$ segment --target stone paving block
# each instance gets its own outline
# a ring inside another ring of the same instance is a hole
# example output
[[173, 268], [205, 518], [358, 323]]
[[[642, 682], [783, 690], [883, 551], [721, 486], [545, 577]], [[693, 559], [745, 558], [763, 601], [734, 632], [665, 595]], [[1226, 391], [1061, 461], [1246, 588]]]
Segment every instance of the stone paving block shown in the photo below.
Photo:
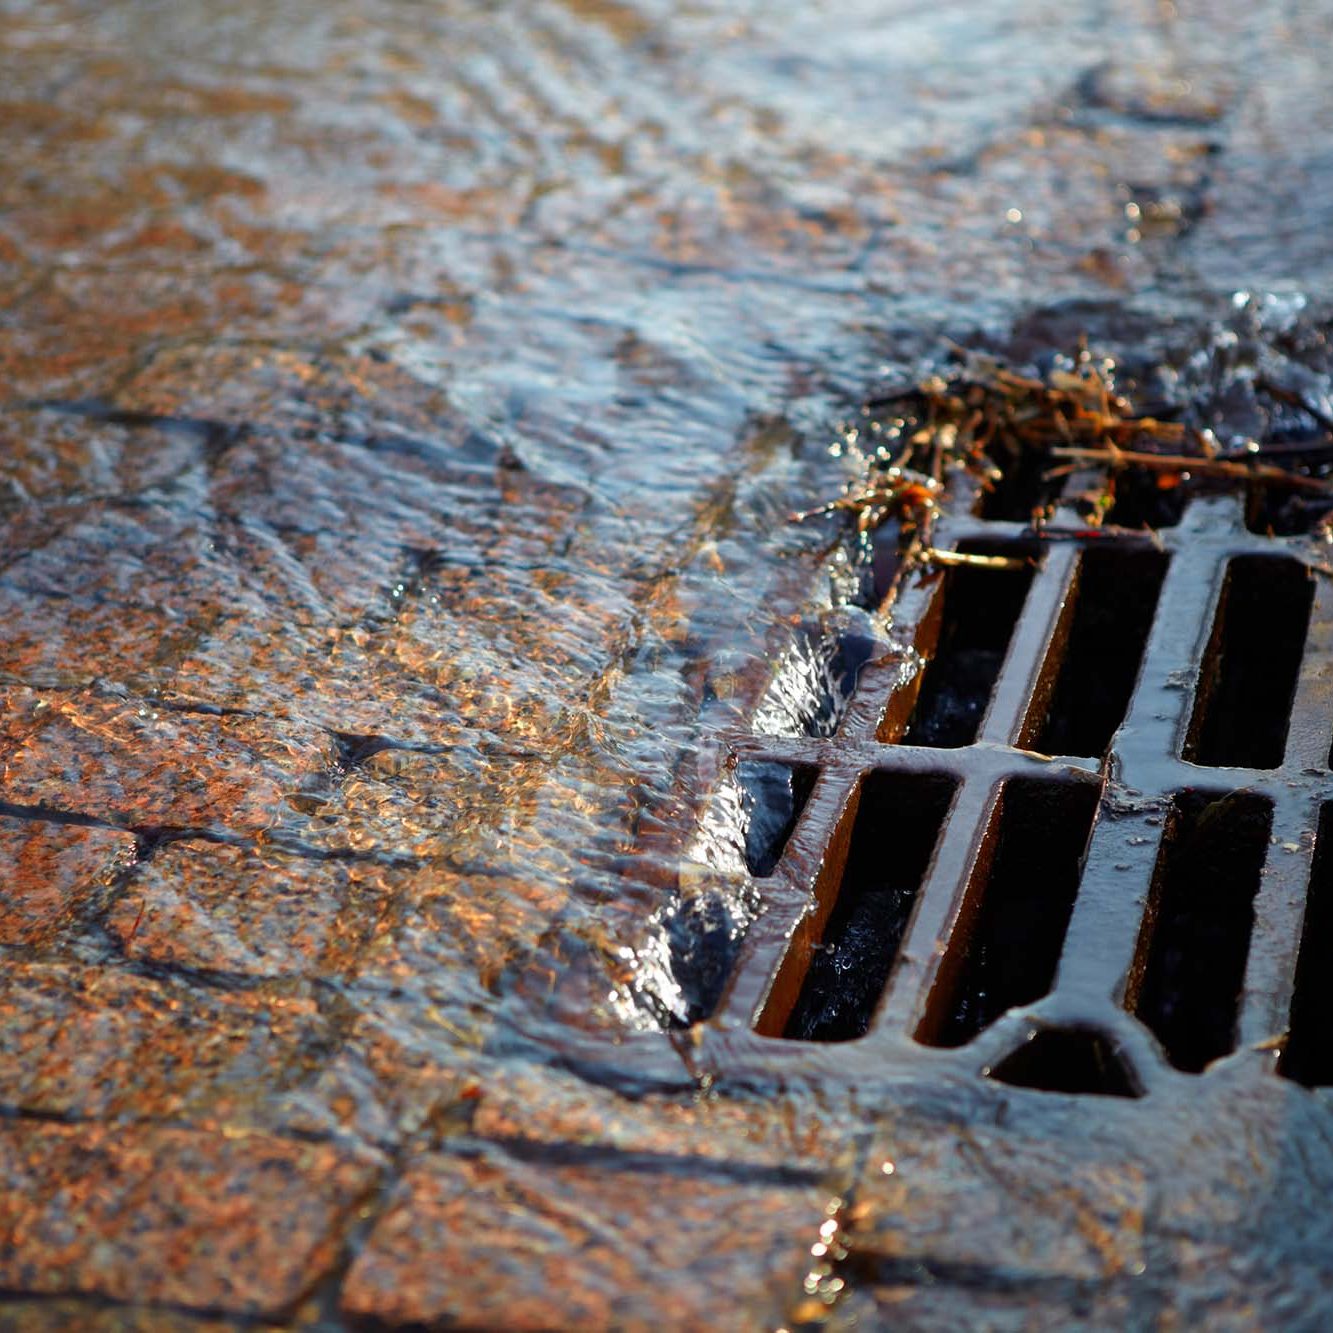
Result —
[[[232, 538], [230, 543], [256, 586], [267, 594], [276, 609], [285, 601], [302, 605], [329, 623], [346, 624], [371, 615], [388, 618], [411, 584], [414, 555], [427, 556], [477, 530], [475, 516], [465, 516], [457, 494], [459, 481], [471, 482], [470, 502], [484, 501], [489, 488], [487, 474], [456, 467], [446, 425], [421, 441], [390, 430], [379, 435], [364, 416], [339, 431], [337, 404], [322, 401], [318, 421], [274, 424], [280, 429], [256, 435], [228, 451], [210, 480], [210, 497]], [[290, 468], [292, 426], [301, 434], [302, 468]], [[481, 558], [473, 538], [473, 559]]]
[[283, 831], [317, 853], [366, 857], [377, 853], [397, 861], [427, 861], [451, 854], [456, 860], [485, 845], [487, 832], [512, 809], [507, 798], [517, 801], [541, 780], [536, 766], [502, 755], [493, 758], [478, 752], [476, 737], [461, 735], [447, 755], [396, 750], [381, 751], [364, 761], [354, 760], [334, 774], [312, 773], [287, 800], [294, 813], [288, 816]]
[[130, 959], [149, 964], [264, 977], [342, 977], [356, 972], [363, 949], [383, 925], [406, 874], [401, 869], [337, 860], [315, 860], [285, 855], [275, 850], [225, 846], [189, 840], [166, 845], [132, 874], [106, 918], [105, 927]]
[[17, 683], [0, 684], [0, 759], [3, 763], [0, 772], [2, 778], [11, 757], [26, 739], [48, 722], [52, 701], [50, 695]]
[[382, 996], [358, 997], [357, 1006], [364, 1011], [353, 1021], [328, 1061], [275, 1099], [275, 1121], [285, 1132], [321, 1136], [344, 1133], [393, 1151], [420, 1137], [430, 1143], [442, 1134], [464, 1132], [469, 1128], [480, 1088], [479, 1076], [490, 1064], [480, 1056], [481, 1031], [463, 1026], [468, 1017], [452, 1010]]
[[69, 695], [54, 694], [30, 706], [40, 710], [40, 721], [8, 755], [0, 785], [0, 800], [76, 813], [135, 827], [205, 827], [254, 834], [281, 823], [290, 809], [287, 797], [308, 776], [321, 773], [338, 762], [335, 741], [324, 731], [290, 722], [172, 713], [142, 701], [92, 690]]
[[914, 1121], [909, 1132], [880, 1134], [872, 1144], [856, 1196], [861, 1221], [856, 1240], [857, 1251], [889, 1264], [921, 1262], [954, 1270], [997, 1269], [1019, 1281], [1064, 1278], [1091, 1280], [1142, 1270], [1145, 1253], [1145, 1215], [1155, 1195], [1139, 1165], [1091, 1154], [1073, 1161], [1065, 1144], [963, 1123], [934, 1125]]
[[95, 1295], [116, 1300], [279, 1318], [336, 1262], [345, 1227], [376, 1180], [382, 1163], [370, 1155], [260, 1135], [232, 1136], [161, 1127], [104, 1126], [17, 1122], [0, 1126], [0, 1287], [50, 1295]]
[[[1010, 1287], [992, 1281], [986, 1273], [935, 1274], [923, 1269], [901, 1282], [879, 1281], [858, 1285], [855, 1276], [835, 1307], [821, 1311], [818, 1325], [826, 1333], [848, 1333], [852, 1330], [891, 1328], [902, 1333], [956, 1333], [961, 1329], [984, 1329], [988, 1333], [1064, 1333], [1068, 1330], [1106, 1330], [1138, 1327], [1131, 1286], [1088, 1290], [1074, 1283], [1046, 1284], [1031, 1282]], [[1209, 1328], [1251, 1327], [1209, 1322]], [[1169, 1316], [1163, 1314], [1161, 1327], [1172, 1328]]]
[[57, 599], [33, 590], [0, 586], [0, 612], [7, 630], [0, 644], [0, 677], [44, 689], [73, 689], [103, 677], [151, 693], [170, 682], [172, 657], [187, 645], [192, 632], [197, 632], [200, 622], [178, 619], [156, 608], [136, 608], [131, 617], [123, 605], [86, 596]]
[[[200, 461], [200, 430], [172, 429], [169, 421], [151, 434], [123, 420], [111, 423], [88, 415], [48, 408], [13, 409], [0, 424], [0, 481], [26, 500], [67, 502], [74, 497], [130, 496], [171, 484]], [[144, 440], [151, 439], [151, 447], [144, 448]]]
[[890, 1115], [891, 1128], [878, 1133], [870, 1146], [839, 1236], [848, 1256], [823, 1270], [813, 1268], [808, 1313], [837, 1330], [885, 1326], [929, 1333], [965, 1327], [1015, 1331], [1121, 1327], [1135, 1320], [1151, 1246], [1157, 1190], [1141, 1166], [1103, 1149], [1072, 1157], [1067, 1144], [982, 1124], [910, 1119], [896, 1124]]
[[207, 523], [168, 504], [97, 497], [61, 503], [58, 518], [26, 534], [25, 546], [9, 559], [0, 588], [0, 609], [10, 630], [0, 643], [0, 673], [33, 685], [68, 688], [100, 679], [113, 681], [146, 693], [168, 680], [173, 664], [234, 600], [238, 574]]
[[132, 835], [111, 829], [57, 824], [39, 820], [0, 816], [0, 944], [38, 946], [50, 943], [82, 905], [87, 905], [133, 860], [137, 842]]
[[683, 1159], [619, 1157], [555, 1147], [540, 1161], [517, 1160], [490, 1150], [473, 1157], [431, 1156], [412, 1164], [347, 1277], [342, 1298], [344, 1311], [391, 1327], [424, 1325], [514, 1329], [773, 1329], [798, 1285], [810, 1244], [817, 1239], [830, 1194], [821, 1184], [768, 1178], [761, 1169], [708, 1172]]
[[61, 523], [48, 526], [6, 570], [5, 585], [55, 597], [87, 597], [121, 605], [123, 611], [158, 608], [181, 617], [205, 605], [225, 602], [233, 572], [208, 523], [194, 510], [156, 498], [140, 503], [109, 496], [76, 497], [65, 499]]
[[371, 988], [394, 988], [406, 996], [429, 997], [433, 1002], [464, 1003], [485, 1002], [509, 967], [525, 956], [549, 926], [552, 911], [559, 909], [563, 899], [544, 874], [468, 872], [449, 865], [427, 864], [405, 876], [406, 887], [392, 929], [381, 931], [366, 949], [359, 972], [360, 981]]
[[655, 1153], [737, 1164], [788, 1166], [806, 1172], [827, 1172], [831, 1188], [851, 1173], [856, 1157], [856, 1132], [860, 1122], [853, 1108], [833, 1108], [793, 1092], [780, 1106], [765, 1097], [739, 1099], [716, 1093], [648, 1094], [631, 1099], [558, 1070], [539, 1066], [488, 1073], [484, 1066], [477, 1071], [472, 1131], [482, 1138], [554, 1145], [570, 1143], [629, 1153]]
[[138, 1305], [108, 1306], [99, 1297], [69, 1298], [10, 1298], [0, 1301], [0, 1333], [238, 1333], [254, 1327], [253, 1321], [241, 1316], [234, 1318], [199, 1315], [176, 1308], [159, 1308]]
[[11, 962], [0, 968], [0, 1103], [25, 1112], [78, 1118], [179, 1119], [190, 1117], [213, 1124], [252, 1123], [271, 1114], [275, 1093], [321, 1067], [337, 1037], [309, 994], [293, 986], [270, 993], [213, 988], [184, 979], [152, 979], [108, 968]]
[[448, 713], [448, 699], [433, 684], [414, 678], [385, 659], [359, 627], [275, 622], [274, 614], [251, 607], [231, 608], [182, 655], [161, 693], [166, 701], [255, 711], [274, 717], [297, 719], [350, 734], [379, 735], [407, 744], [446, 745], [460, 739], [460, 728]]
[[[1046, 1136], [1003, 1114], [963, 1123], [940, 1116], [890, 1113], [869, 1148], [842, 1234], [850, 1255], [836, 1272], [846, 1283], [832, 1326], [841, 1329], [887, 1322], [908, 1329], [1162, 1326], [1185, 1328], [1324, 1327], [1333, 1308], [1326, 1275], [1332, 1225], [1324, 1202], [1333, 1179], [1333, 1152], [1323, 1131], [1326, 1116], [1314, 1099], [1277, 1079], [1246, 1085], [1234, 1070], [1201, 1085], [1195, 1106], [1156, 1117], [1150, 1134], [1124, 1105], [1080, 1111], [1076, 1099], [1053, 1099]], [[1220, 1124], [1225, 1114], [1232, 1133], [1218, 1134], [1201, 1126]]]

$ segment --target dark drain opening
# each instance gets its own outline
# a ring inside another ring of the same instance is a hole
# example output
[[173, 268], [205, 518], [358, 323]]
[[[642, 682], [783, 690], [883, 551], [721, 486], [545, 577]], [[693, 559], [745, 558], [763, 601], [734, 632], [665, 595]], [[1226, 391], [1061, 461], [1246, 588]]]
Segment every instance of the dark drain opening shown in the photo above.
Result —
[[1047, 478], [1052, 466], [1050, 458], [1040, 449], [1024, 448], [1016, 442], [995, 441], [986, 450], [1002, 474], [982, 494], [978, 508], [979, 516], [985, 519], [1027, 523], [1057, 499], [1062, 487], [1062, 480]]
[[1213, 1060], [1231, 1052], [1254, 917], [1254, 907], [1271, 826], [1271, 803], [1246, 791], [1220, 796], [1190, 791], [1175, 796], [1156, 865], [1135, 962], [1127, 987], [1126, 1007], [1154, 1032], [1174, 1066], [1186, 1072], [1200, 1072]]
[[1013, 779], [1005, 782], [967, 890], [960, 917], [916, 1037], [928, 1046], [955, 1047], [967, 1043], [1008, 1009], [1040, 999], [1051, 987], [1072, 909], [1098, 798], [1097, 786]]
[[[1033, 569], [999, 570], [961, 566], [949, 570], [945, 575], [938, 637], [921, 680], [915, 708], [902, 740], [905, 744], [938, 748], [954, 748], [969, 745], [976, 739], [1032, 581]], [[1012, 544], [966, 543], [958, 548], [967, 554], [1031, 557], [1032, 548]]]
[[[791, 648], [783, 655], [767, 692], [753, 719], [755, 731], [765, 735], [828, 737], [836, 733], [864, 667], [882, 646], [865, 613], [845, 607], [818, 622], [803, 624], [793, 638]], [[708, 697], [716, 701], [716, 691], [710, 686]]]
[[1046, 754], [1098, 757], [1105, 753], [1126, 712], [1138, 675], [1169, 558], [1154, 550], [1091, 550], [1084, 551], [1080, 561], [1076, 599], [1065, 651], [1045, 717], [1031, 744], [1025, 737], [1022, 744]]
[[[1268, 411], [1278, 408], [1256, 461], [1287, 468], [1298, 468], [1316, 476], [1327, 476], [1333, 457], [1333, 445], [1325, 421], [1311, 411], [1309, 404], [1288, 402], [1284, 404], [1269, 402]], [[1279, 536], [1306, 534], [1333, 511], [1333, 498], [1325, 494], [1313, 494], [1282, 486], [1271, 486], [1257, 480], [1248, 487], [1246, 497], [1246, 524], [1251, 531]]]
[[1230, 560], [1201, 672], [1194, 712], [1183, 757], [1199, 765], [1275, 768], [1282, 764], [1289, 719], [1312, 605], [1313, 588], [1309, 572], [1301, 562], [1280, 557], [1248, 556]]
[[1040, 1028], [1026, 1042], [1003, 1059], [988, 1072], [989, 1077], [1012, 1086], [1066, 1094], [1140, 1097], [1142, 1089], [1128, 1062], [1111, 1039], [1102, 1032], [1085, 1028]]
[[1333, 1028], [1329, 1027], [1333, 1010], [1333, 968], [1328, 965], [1333, 948], [1333, 806], [1324, 805], [1320, 818], [1295, 981], [1288, 1043], [1279, 1067], [1282, 1074], [1307, 1086], [1333, 1086]]
[[764, 761], [742, 761], [736, 765], [735, 777], [742, 794], [743, 813], [747, 816], [744, 826], [744, 858], [748, 872], [755, 877], [765, 877], [773, 872], [804, 808], [818, 773], [813, 766], [790, 766]]
[[1281, 537], [1306, 534], [1317, 524], [1327, 519], [1333, 507], [1328, 498], [1322, 496], [1312, 497], [1300, 494], [1293, 495], [1288, 488], [1275, 489], [1254, 483], [1248, 491], [1246, 506], [1246, 524], [1249, 530], [1262, 534]]
[[1105, 519], [1106, 524], [1136, 530], [1149, 528], [1154, 530], [1176, 526], [1180, 523], [1187, 502], [1198, 491], [1189, 483], [1177, 483], [1174, 478], [1140, 469], [1130, 468], [1116, 474], [1114, 482], [1114, 501]]
[[819, 772], [811, 765], [794, 765], [774, 760], [744, 760], [734, 763], [713, 792], [700, 817], [697, 838], [688, 851], [686, 859], [722, 872], [763, 878], [773, 874], [807, 802]]
[[863, 786], [846, 865], [836, 900], [783, 1034], [796, 1040], [845, 1041], [864, 1035], [884, 991], [957, 784], [944, 776], [872, 774]]

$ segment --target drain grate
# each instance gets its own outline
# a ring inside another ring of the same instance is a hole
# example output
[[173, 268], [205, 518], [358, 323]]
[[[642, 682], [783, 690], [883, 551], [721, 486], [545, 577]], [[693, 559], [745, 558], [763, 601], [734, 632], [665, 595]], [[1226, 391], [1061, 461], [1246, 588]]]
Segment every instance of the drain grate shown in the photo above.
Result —
[[[1034, 544], [1025, 526], [956, 502], [935, 530], [938, 547], [1032, 558], [1026, 570], [951, 569], [920, 578], [899, 595], [894, 614], [905, 652], [865, 663], [835, 735], [736, 736], [737, 759], [814, 775], [808, 798], [765, 889], [765, 910], [752, 927], [707, 1035], [732, 1076], [806, 1069], [823, 1043], [840, 1043], [822, 1075], [862, 1079], [928, 1064], [961, 1076], [985, 1075], [1020, 1088], [1133, 1097], [1158, 1092], [1226, 1057], [1264, 1077], [1276, 1072], [1308, 1084], [1333, 1083], [1333, 1035], [1326, 1026], [1330, 983], [1320, 956], [1333, 940], [1333, 861], [1322, 835], [1333, 831], [1333, 582], [1311, 571], [1318, 558], [1308, 540], [1252, 533], [1241, 498], [1195, 497], [1160, 536], [1128, 534]], [[914, 652], [925, 667], [905, 672]]]

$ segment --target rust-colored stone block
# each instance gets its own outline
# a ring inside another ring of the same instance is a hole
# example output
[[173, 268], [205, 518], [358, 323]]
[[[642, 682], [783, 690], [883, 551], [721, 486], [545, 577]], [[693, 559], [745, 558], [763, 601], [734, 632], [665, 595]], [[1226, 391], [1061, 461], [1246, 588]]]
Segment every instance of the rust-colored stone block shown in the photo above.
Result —
[[232, 1317], [194, 1314], [178, 1308], [167, 1309], [140, 1305], [108, 1305], [98, 1297], [51, 1298], [35, 1297], [11, 1297], [0, 1308], [0, 1333], [241, 1333], [254, 1327], [253, 1321], [243, 1316]]
[[132, 835], [109, 829], [56, 824], [43, 821], [0, 816], [0, 945], [46, 945], [65, 927], [81, 905], [88, 905], [107, 884], [134, 857], [136, 842]]
[[361, 952], [384, 920], [404, 877], [404, 871], [354, 862], [307, 859], [269, 851], [183, 840], [165, 847], [135, 871], [106, 917], [106, 929], [132, 960], [149, 964], [260, 977], [340, 977], [356, 972]]
[[891, 1267], [920, 1263], [957, 1272], [992, 1268], [1020, 1280], [1101, 1280], [1143, 1271], [1145, 1251], [1145, 1216], [1154, 1195], [1141, 1165], [1092, 1153], [1073, 1161], [1065, 1143], [968, 1124], [931, 1125], [914, 1119], [902, 1134], [880, 1132], [872, 1146], [856, 1196], [859, 1224], [852, 1248]]
[[279, 1318], [336, 1262], [344, 1231], [382, 1166], [374, 1157], [331, 1146], [293, 1142], [262, 1135], [235, 1136], [158, 1127], [66, 1125], [19, 1122], [0, 1126], [0, 1287], [50, 1295], [95, 1295], [112, 1299]]
[[468, 1017], [427, 1003], [370, 994], [361, 998], [367, 1012], [353, 1022], [334, 1053], [302, 1083], [292, 1085], [278, 1098], [277, 1121], [288, 1132], [322, 1136], [343, 1133], [393, 1151], [410, 1142], [432, 1143], [442, 1133], [466, 1131], [475, 1109], [480, 1081], [473, 1071], [486, 1065], [476, 1050], [481, 1035], [464, 1027]]
[[276, 1089], [307, 1077], [326, 1060], [333, 1033], [307, 990], [293, 984], [269, 993], [206, 986], [181, 979], [153, 979], [105, 968], [12, 962], [0, 969], [0, 1103], [40, 1115], [129, 1119], [193, 1119], [215, 1125], [252, 1124], [272, 1116]]
[[403, 898], [401, 912], [392, 930], [380, 934], [366, 950], [361, 973], [368, 980], [443, 997], [450, 994], [466, 1001], [479, 1001], [498, 982], [502, 972], [532, 946], [547, 924], [548, 891], [539, 879], [525, 880], [516, 875], [470, 875], [446, 866], [425, 866], [411, 876], [411, 892]]
[[[93, 415], [38, 407], [12, 409], [0, 425], [0, 449], [4, 455], [4, 474], [12, 488], [30, 499], [59, 503], [76, 494], [135, 496], [145, 490], [171, 484], [195, 463], [201, 430], [161, 430], [151, 449], [143, 448], [141, 428], [127, 421], [112, 422], [93, 419]], [[42, 535], [49, 538], [52, 530], [48, 526]]]
[[7, 755], [0, 787], [0, 800], [73, 812], [124, 825], [153, 828], [166, 826], [212, 828], [255, 834], [280, 823], [290, 809], [286, 794], [299, 788], [302, 779], [325, 770], [337, 762], [334, 739], [318, 728], [254, 718], [177, 714], [134, 700], [92, 690], [70, 695], [57, 694], [30, 705], [39, 721]]
[[473, 1157], [433, 1156], [413, 1164], [347, 1278], [342, 1297], [344, 1311], [392, 1326], [421, 1324], [526, 1330], [558, 1328], [637, 1330], [773, 1329], [799, 1283], [809, 1245], [817, 1239], [830, 1195], [821, 1185], [780, 1183], [745, 1168], [708, 1172], [679, 1159], [628, 1158], [565, 1146], [542, 1154], [540, 1160], [519, 1160], [491, 1150]]
[[[171, 679], [169, 659], [190, 629], [154, 608], [138, 608], [131, 617], [123, 605], [91, 598], [52, 599], [27, 590], [0, 586], [0, 614], [7, 628], [0, 645], [0, 675], [43, 689], [67, 689], [85, 686], [103, 676], [148, 692], [164, 687]], [[56, 605], [62, 609], [58, 618], [52, 610]]]
[[[0, 611], [9, 630], [0, 642], [0, 673], [33, 686], [69, 689], [102, 679], [146, 693], [163, 688], [180, 656], [236, 601], [238, 579], [210, 529], [196, 515], [162, 505], [100, 498], [67, 501], [58, 507], [58, 521], [20, 527], [0, 594]], [[168, 457], [180, 466], [182, 460], [168, 448]], [[124, 429], [111, 428], [113, 441]]]
[[431, 684], [410, 677], [383, 658], [361, 630], [281, 621], [270, 611], [246, 607], [231, 609], [184, 651], [162, 695], [171, 702], [256, 710], [270, 716], [300, 718], [323, 727], [359, 735], [382, 735], [402, 743], [440, 745], [456, 740], [459, 731], [447, 710], [447, 701]]
[[850, 1109], [828, 1107], [793, 1091], [780, 1105], [763, 1096], [743, 1099], [712, 1095], [647, 1095], [631, 1099], [550, 1068], [530, 1066], [495, 1076], [480, 1075], [472, 1131], [485, 1138], [551, 1145], [573, 1143], [626, 1153], [651, 1153], [812, 1174], [826, 1173], [830, 1186], [851, 1176], [856, 1154], [855, 1133], [858, 1120]]

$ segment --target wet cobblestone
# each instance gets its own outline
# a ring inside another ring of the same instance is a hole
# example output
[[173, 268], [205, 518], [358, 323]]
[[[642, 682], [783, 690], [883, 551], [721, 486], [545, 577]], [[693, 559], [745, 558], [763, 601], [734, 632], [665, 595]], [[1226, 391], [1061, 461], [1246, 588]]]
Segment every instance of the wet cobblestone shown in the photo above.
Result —
[[[829, 1056], [801, 1079], [742, 1083], [690, 1027], [668, 1033], [623, 1003], [634, 945], [680, 893], [739, 890], [688, 854], [730, 728], [746, 728], [774, 664], [817, 637], [847, 576], [825, 564], [827, 535], [785, 519], [850, 475], [827, 448], [832, 425], [873, 381], [909, 372], [945, 331], [1067, 346], [1088, 326], [1151, 351], [1169, 331], [1214, 322], [1240, 286], [1331, 290], [1333, 102], [1325, 69], [1329, 5], [1020, 4], [672, 5], [664, 0], [293, 4], [0, 1], [0, 806], [0, 1330], [205, 1331], [274, 1327], [903, 1328], [1327, 1324], [1327, 1099], [1285, 1084], [1255, 1098], [1210, 1075], [1191, 1114], [1148, 1145], [1129, 1114], [1058, 1097], [1042, 1137], [1023, 1129], [1023, 1092], [922, 1083], [899, 1070], [849, 1091]], [[835, 1217], [849, 1252], [811, 1282], [812, 1250]]]

